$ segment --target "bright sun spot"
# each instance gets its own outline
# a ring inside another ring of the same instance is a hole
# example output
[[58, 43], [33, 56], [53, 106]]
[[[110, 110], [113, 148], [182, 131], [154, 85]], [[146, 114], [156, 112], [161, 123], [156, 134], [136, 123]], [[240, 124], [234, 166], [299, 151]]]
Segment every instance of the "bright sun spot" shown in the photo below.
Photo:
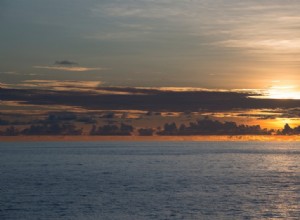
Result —
[[269, 98], [276, 99], [300, 99], [300, 91], [298, 90], [297, 90], [296, 86], [272, 86], [271, 88], [267, 90], [267, 95]]

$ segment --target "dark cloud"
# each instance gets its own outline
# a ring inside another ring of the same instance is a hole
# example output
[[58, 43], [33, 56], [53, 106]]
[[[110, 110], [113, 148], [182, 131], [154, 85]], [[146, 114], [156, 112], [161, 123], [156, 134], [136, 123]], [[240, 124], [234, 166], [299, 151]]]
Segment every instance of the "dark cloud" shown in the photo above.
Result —
[[[185, 111], [195, 112], [203, 110], [210, 111], [227, 111], [239, 109], [277, 109], [300, 108], [300, 100], [286, 100], [254, 98], [248, 98], [252, 94], [238, 92], [188, 91], [167, 91], [151, 89], [148, 93], [144, 90], [139, 93], [121, 94], [105, 94], [107, 93], [100, 94], [93, 91], [62, 91], [35, 89], [14, 89], [2, 88], [0, 91], [1, 100], [6, 101], [23, 101], [27, 104], [48, 105], [56, 105], [79, 106], [86, 109], [103, 110], [138, 110], [160, 112], [187, 112]], [[110, 86], [110, 90], [114, 89]], [[133, 92], [130, 88], [129, 91]]]
[[161, 92], [159, 89], [145, 88], [126, 87], [125, 87], [100, 87], [96, 89], [100, 90], [114, 93], [117, 92], [131, 94], [142, 94], [146, 95], [162, 93]]
[[71, 61], [67, 60], [62, 60], [60, 61], [55, 61], [55, 65], [63, 65], [67, 66], [72, 65], [78, 65], [78, 63], [76, 62]]

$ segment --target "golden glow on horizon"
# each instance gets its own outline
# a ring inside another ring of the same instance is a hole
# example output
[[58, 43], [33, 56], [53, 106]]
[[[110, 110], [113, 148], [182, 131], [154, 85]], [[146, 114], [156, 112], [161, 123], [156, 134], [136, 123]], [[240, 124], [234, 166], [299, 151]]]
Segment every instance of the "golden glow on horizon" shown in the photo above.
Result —
[[267, 97], [273, 99], [300, 99], [300, 91], [297, 91], [297, 90], [296, 86], [290, 85], [286, 85], [288, 86], [273, 86], [269, 89], [267, 91]]
[[252, 125], [259, 124], [262, 126], [260, 127], [271, 129], [283, 129], [285, 124], [289, 124], [290, 126], [290, 127], [294, 128], [300, 125], [300, 119], [298, 118], [277, 118], [275, 119], [259, 120], [255, 120], [251, 123]]

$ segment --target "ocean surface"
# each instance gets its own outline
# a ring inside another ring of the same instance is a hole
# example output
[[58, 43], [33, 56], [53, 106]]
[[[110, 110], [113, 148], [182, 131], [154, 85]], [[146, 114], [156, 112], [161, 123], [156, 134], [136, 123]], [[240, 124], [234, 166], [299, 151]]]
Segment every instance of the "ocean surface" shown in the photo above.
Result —
[[159, 219], [300, 219], [300, 142], [117, 142], [51, 142], [19, 143], [0, 143], [0, 220], [33, 219], [126, 219], [130, 220]]

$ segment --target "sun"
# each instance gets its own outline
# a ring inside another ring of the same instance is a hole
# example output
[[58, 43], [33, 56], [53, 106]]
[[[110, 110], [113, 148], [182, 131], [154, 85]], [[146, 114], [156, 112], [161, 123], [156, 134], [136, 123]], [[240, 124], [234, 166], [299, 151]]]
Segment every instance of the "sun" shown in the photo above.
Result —
[[300, 99], [300, 91], [296, 89], [298, 88], [297, 87], [292, 85], [288, 85], [284, 86], [273, 86], [266, 91], [268, 98], [275, 99]]

